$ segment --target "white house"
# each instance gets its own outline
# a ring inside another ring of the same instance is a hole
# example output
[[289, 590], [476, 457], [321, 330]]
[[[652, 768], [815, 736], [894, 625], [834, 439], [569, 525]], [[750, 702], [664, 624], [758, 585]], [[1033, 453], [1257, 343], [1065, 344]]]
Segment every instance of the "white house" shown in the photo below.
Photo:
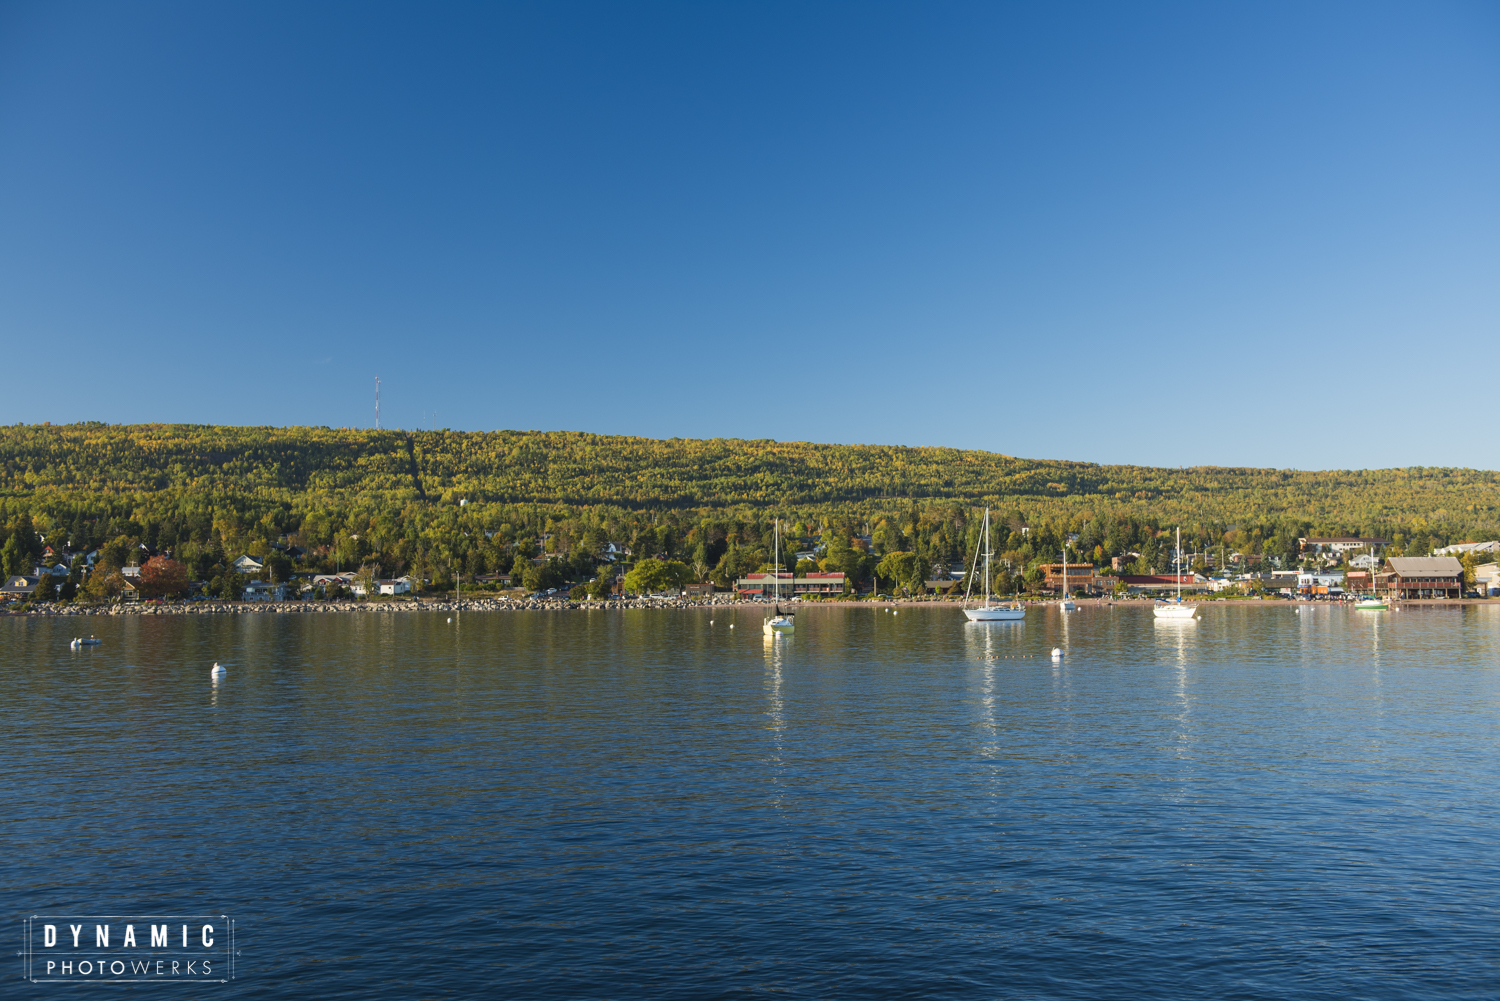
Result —
[[1490, 563], [1475, 567], [1475, 586], [1480, 594], [1492, 597], [1500, 594], [1500, 564]]
[[235, 571], [244, 574], [253, 574], [260, 573], [264, 568], [264, 560], [247, 554], [240, 557], [233, 561], [232, 566]]
[[1433, 556], [1457, 556], [1467, 552], [1495, 554], [1500, 552], [1500, 542], [1490, 541], [1486, 542], [1467, 542], [1455, 544], [1433, 550]]
[[322, 585], [337, 584], [346, 586], [354, 581], [356, 575], [352, 570], [333, 574], [314, 574], [311, 579], [313, 586]]
[[252, 580], [245, 586], [242, 597], [247, 601], [285, 601], [286, 589], [284, 584], [274, 584], [257, 580]]
[[[378, 579], [374, 581], [376, 594], [391, 596], [410, 593], [412, 589], [410, 575], [395, 579]], [[361, 597], [366, 596], [363, 582], [356, 579], [349, 584], [352, 593]]]
[[1344, 578], [1343, 574], [1299, 573], [1297, 579], [1297, 590], [1304, 595], [1319, 594], [1326, 594], [1330, 595], [1343, 593]]

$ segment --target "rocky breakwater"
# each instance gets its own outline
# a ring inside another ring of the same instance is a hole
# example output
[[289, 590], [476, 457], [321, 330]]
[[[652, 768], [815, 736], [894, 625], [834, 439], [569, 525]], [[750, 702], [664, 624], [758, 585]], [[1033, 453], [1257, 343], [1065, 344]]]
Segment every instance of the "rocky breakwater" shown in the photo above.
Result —
[[692, 601], [681, 599], [642, 598], [595, 601], [554, 600], [465, 599], [461, 602], [428, 600], [351, 602], [301, 601], [275, 602], [220, 602], [216, 601], [103, 605], [42, 604], [30, 606], [16, 614], [55, 616], [101, 615], [294, 615], [340, 613], [399, 614], [425, 612], [441, 613], [491, 611], [545, 611], [658, 608], [687, 609], [752, 603], [729, 599]]

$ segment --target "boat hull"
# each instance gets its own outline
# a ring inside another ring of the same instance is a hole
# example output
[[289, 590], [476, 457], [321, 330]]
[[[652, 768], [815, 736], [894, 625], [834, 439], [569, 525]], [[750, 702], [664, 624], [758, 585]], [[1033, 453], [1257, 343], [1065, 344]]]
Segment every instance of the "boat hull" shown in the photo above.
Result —
[[1190, 619], [1196, 616], [1197, 605], [1174, 605], [1156, 605], [1153, 610], [1155, 617], [1166, 619]]
[[1025, 608], [995, 607], [964, 609], [964, 613], [969, 621], [983, 622], [994, 621], [1014, 621], [1023, 620], [1025, 616]]
[[795, 624], [790, 621], [773, 619], [766, 621], [763, 625], [763, 631], [765, 635], [786, 634], [792, 634], [795, 630]]
[[1361, 601], [1354, 604], [1355, 610], [1388, 610], [1390, 605], [1386, 602], [1378, 601]]

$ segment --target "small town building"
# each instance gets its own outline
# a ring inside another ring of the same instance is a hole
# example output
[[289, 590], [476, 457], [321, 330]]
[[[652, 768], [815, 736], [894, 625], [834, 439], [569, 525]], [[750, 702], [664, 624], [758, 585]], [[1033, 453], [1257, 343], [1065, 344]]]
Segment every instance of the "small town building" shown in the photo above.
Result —
[[258, 574], [264, 570], [264, 561], [260, 558], [246, 554], [239, 557], [233, 561], [232, 566], [236, 572], [244, 574]]
[[1318, 555], [1329, 553], [1341, 557], [1346, 553], [1369, 549], [1378, 552], [1391, 544], [1389, 540], [1377, 538], [1351, 537], [1305, 537], [1298, 540], [1303, 551]]
[[1440, 598], [1458, 598], [1462, 596], [1463, 578], [1463, 566], [1457, 558], [1452, 556], [1434, 557], [1393, 557], [1389, 559], [1390, 573], [1381, 576], [1390, 596], [1403, 599]]
[[286, 596], [286, 585], [259, 581], [261, 580], [251, 580], [245, 587], [242, 593], [243, 601], [284, 601]]
[[1130, 592], [1139, 592], [1176, 590], [1180, 582], [1182, 590], [1199, 591], [1208, 591], [1213, 589], [1210, 581], [1201, 575], [1194, 573], [1178, 575], [1126, 575], [1119, 578]]
[[31, 596], [34, 592], [41, 579], [40, 576], [15, 575], [5, 579], [4, 585], [0, 587], [0, 599], [9, 600]]
[[1459, 556], [1465, 553], [1486, 554], [1495, 554], [1500, 553], [1500, 542], [1492, 541], [1484, 542], [1466, 542], [1454, 544], [1433, 550], [1433, 556]]
[[775, 573], [751, 573], [737, 582], [736, 593], [742, 597], [771, 597], [776, 595], [786, 598], [807, 594], [843, 593], [846, 575], [842, 572], [815, 572], [799, 578], [789, 572]]
[[[380, 595], [392, 596], [410, 593], [412, 589], [410, 575], [394, 579], [377, 579], [373, 581], [375, 594]], [[361, 597], [366, 596], [364, 583], [356, 578], [349, 585], [351, 592], [355, 595]]]
[[690, 598], [698, 598], [710, 596], [715, 593], [715, 585], [711, 583], [694, 583], [686, 585], [683, 590], [683, 594]]
[[[1066, 585], [1070, 593], [1080, 588], [1089, 591], [1096, 589], [1096, 584], [1093, 564], [1089, 563], [1066, 564]], [[1042, 564], [1037, 567], [1047, 576], [1043, 585], [1046, 589], [1056, 591], [1064, 586], [1064, 563]]]
[[1490, 563], [1475, 567], [1475, 586], [1481, 595], [1488, 597], [1500, 596], [1500, 564]]
[[1345, 577], [1343, 573], [1322, 573], [1309, 572], [1297, 574], [1297, 592], [1304, 597], [1338, 596], [1344, 593]]

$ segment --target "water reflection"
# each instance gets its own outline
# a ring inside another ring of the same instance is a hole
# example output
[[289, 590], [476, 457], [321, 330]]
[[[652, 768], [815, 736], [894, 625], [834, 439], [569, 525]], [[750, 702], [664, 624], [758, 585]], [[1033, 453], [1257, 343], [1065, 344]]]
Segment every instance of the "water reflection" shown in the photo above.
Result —
[[783, 806], [785, 759], [785, 734], [786, 726], [783, 695], [783, 661], [792, 638], [774, 633], [763, 635], [763, 646], [766, 666], [765, 677], [767, 727], [771, 737], [771, 750], [768, 773], [772, 792], [771, 803], [778, 809]]
[[986, 662], [996, 660], [1015, 659], [1024, 635], [1024, 620], [1009, 621], [973, 622], [967, 621], [963, 624], [965, 649], [970, 657]]

